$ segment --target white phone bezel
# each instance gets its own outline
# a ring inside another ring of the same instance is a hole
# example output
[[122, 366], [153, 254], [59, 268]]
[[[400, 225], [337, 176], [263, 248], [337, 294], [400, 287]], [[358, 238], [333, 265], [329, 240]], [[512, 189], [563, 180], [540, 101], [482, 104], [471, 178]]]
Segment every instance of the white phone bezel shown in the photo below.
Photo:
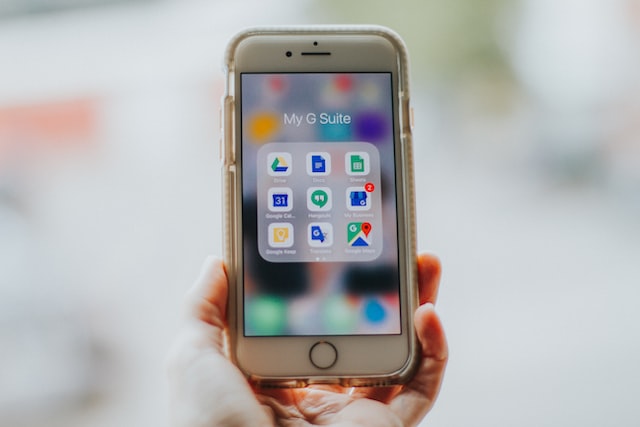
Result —
[[[288, 386], [297, 386], [313, 383], [340, 383], [346, 385], [387, 384], [404, 382], [415, 369], [417, 349], [413, 321], [413, 313], [417, 304], [414, 203], [408, 88], [406, 49], [395, 33], [381, 27], [304, 27], [289, 28], [252, 29], [239, 34], [230, 43], [226, 60], [227, 88], [224, 100], [223, 171], [225, 198], [225, 230], [226, 236], [225, 259], [230, 286], [229, 299], [229, 334], [231, 358], [254, 382]], [[243, 333], [242, 265], [241, 206], [241, 173], [240, 144], [239, 101], [241, 73], [272, 73], [303, 72], [391, 72], [394, 91], [393, 105], [395, 138], [398, 227], [401, 315], [402, 334], [396, 335], [245, 337]], [[317, 368], [308, 360], [311, 346], [320, 341], [328, 341], [337, 348], [339, 362], [326, 369]], [[301, 55], [302, 52], [330, 52], [330, 55]]]

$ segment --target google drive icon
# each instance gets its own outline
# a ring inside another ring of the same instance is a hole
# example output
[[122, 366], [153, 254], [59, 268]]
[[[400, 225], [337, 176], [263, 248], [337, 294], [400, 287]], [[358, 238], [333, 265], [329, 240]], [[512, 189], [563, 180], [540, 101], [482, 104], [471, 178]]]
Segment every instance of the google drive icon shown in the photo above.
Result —
[[283, 176], [290, 175], [291, 171], [291, 153], [280, 153], [270, 153], [267, 158], [268, 173], [273, 176]]

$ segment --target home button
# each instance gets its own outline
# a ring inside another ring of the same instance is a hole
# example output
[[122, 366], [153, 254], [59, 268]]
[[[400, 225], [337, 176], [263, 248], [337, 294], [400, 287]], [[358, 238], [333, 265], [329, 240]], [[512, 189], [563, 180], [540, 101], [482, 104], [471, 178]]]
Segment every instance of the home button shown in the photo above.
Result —
[[321, 341], [314, 344], [311, 348], [309, 354], [310, 360], [312, 364], [316, 367], [320, 369], [327, 369], [331, 367], [336, 363], [337, 359], [337, 350], [334, 345], [325, 341]]

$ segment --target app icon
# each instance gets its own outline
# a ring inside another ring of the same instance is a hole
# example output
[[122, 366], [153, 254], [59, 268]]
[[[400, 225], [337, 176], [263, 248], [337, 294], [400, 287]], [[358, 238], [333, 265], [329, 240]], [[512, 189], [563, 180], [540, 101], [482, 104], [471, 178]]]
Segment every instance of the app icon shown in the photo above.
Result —
[[329, 153], [323, 152], [313, 152], [307, 154], [307, 174], [315, 176], [321, 176], [328, 175], [331, 171], [331, 159]]
[[369, 210], [371, 207], [371, 194], [366, 191], [363, 187], [348, 187], [346, 191], [346, 205], [349, 210]]
[[347, 225], [347, 241], [349, 245], [353, 247], [367, 247], [371, 245], [369, 238], [372, 227], [369, 222], [352, 222]]
[[312, 211], [327, 211], [332, 208], [331, 195], [331, 189], [327, 187], [312, 187], [307, 190], [307, 208]]
[[333, 229], [332, 224], [328, 223], [311, 223], [308, 227], [308, 242], [309, 246], [316, 247], [327, 247], [332, 246], [333, 242]]
[[328, 334], [353, 334], [356, 329], [359, 322], [359, 312], [357, 304], [353, 297], [341, 294], [336, 294], [330, 296], [323, 301], [322, 306], [322, 323], [326, 328]]
[[282, 212], [286, 212], [291, 211], [293, 206], [292, 195], [292, 188], [281, 187], [283, 188], [270, 188], [268, 191], [268, 207], [270, 211]]
[[245, 314], [246, 326], [248, 335], [264, 336], [281, 334], [285, 331], [287, 324], [287, 305], [282, 297], [266, 295], [259, 295], [248, 299], [246, 305]]
[[347, 152], [345, 155], [345, 161], [346, 173], [349, 175], [365, 175], [369, 174], [370, 167], [369, 162], [369, 154], [366, 152]]
[[293, 246], [294, 240], [294, 234], [293, 225], [290, 223], [271, 223], [268, 227], [268, 242], [271, 247], [280, 248], [287, 248]]
[[387, 314], [384, 306], [381, 302], [376, 299], [372, 298], [365, 302], [363, 307], [364, 315], [366, 320], [374, 324], [383, 322]]
[[274, 176], [287, 176], [291, 174], [291, 170], [292, 158], [290, 153], [282, 152], [276, 152], [267, 154], [267, 170], [269, 175]]
[[280, 128], [280, 117], [274, 112], [263, 112], [265, 113], [260, 113], [250, 116], [248, 120], [248, 135], [257, 142], [263, 143], [271, 139], [276, 135]]

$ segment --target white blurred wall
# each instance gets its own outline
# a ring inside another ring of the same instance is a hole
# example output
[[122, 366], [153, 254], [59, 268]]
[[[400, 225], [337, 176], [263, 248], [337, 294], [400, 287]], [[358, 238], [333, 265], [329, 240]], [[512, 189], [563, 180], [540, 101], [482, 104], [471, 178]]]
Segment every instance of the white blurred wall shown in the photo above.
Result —
[[[444, 271], [438, 305], [450, 341], [451, 357], [441, 397], [423, 425], [638, 426], [634, 390], [640, 382], [640, 316], [634, 305], [640, 294], [640, 92], [638, 51], [640, 16], [638, 1], [525, 1], [492, 3], [490, 11], [467, 11], [463, 2], [411, 3], [402, 13], [438, 20], [438, 13], [448, 16], [449, 28], [395, 22], [389, 5], [355, 2], [342, 6], [324, 2], [194, 1], [157, 1], [7, 17], [0, 21], [0, 360], [0, 426], [64, 426], [167, 425], [164, 358], [179, 325], [181, 300], [207, 254], [221, 252], [218, 146], [218, 108], [222, 87], [221, 61], [226, 40], [242, 27], [261, 24], [367, 22], [391, 25], [406, 38], [414, 61], [413, 77], [420, 247], [442, 257]], [[26, 106], [54, 106], [82, 98], [91, 123], [80, 142], [65, 143], [11, 127], [7, 137], [6, 117]], [[496, 40], [487, 57], [497, 56], [495, 70], [470, 53], [453, 60], [446, 34], [459, 34], [458, 47], [477, 35]], [[476, 27], [455, 24], [464, 13], [482, 22]]]

